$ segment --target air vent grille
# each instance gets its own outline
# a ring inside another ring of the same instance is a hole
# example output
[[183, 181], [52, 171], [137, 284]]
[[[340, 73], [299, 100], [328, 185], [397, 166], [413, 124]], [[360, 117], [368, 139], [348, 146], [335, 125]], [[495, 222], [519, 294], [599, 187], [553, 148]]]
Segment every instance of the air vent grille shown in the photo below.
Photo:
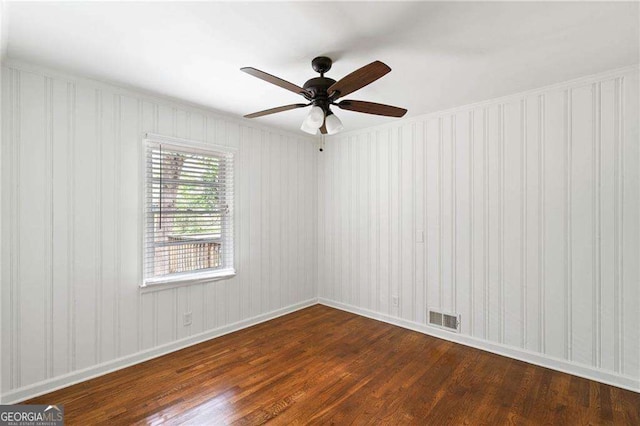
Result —
[[442, 322], [443, 327], [457, 330], [458, 326], [458, 320], [456, 316], [450, 315], [445, 315], [447, 314], [443, 315], [443, 324]]
[[430, 311], [429, 314], [429, 323], [432, 324], [442, 326], [442, 322], [443, 322], [442, 318], [443, 316], [440, 312]]
[[446, 314], [432, 310], [428, 311], [429, 324], [433, 325], [449, 330], [457, 332], [460, 324], [459, 317], [455, 315]]

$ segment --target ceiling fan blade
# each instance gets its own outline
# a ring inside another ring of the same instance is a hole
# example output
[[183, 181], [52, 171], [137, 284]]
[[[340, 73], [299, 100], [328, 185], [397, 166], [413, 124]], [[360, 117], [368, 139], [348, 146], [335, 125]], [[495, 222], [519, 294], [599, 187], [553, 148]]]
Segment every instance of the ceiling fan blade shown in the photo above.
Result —
[[344, 96], [362, 88], [375, 81], [390, 72], [392, 69], [381, 61], [375, 61], [355, 71], [344, 77], [328, 88], [327, 93], [333, 96], [333, 99]]
[[305, 104], [297, 103], [299, 104], [294, 104], [273, 108], [245, 115], [244, 118], [254, 118], [281, 112], [304, 107], [311, 105], [309, 104]]
[[250, 67], [245, 67], [240, 70], [253, 76], [261, 79], [270, 83], [306, 97], [310, 95], [306, 90], [294, 84], [257, 69]]
[[341, 109], [370, 114], [394, 117], [401, 117], [408, 113], [406, 109], [388, 105], [370, 102], [353, 100], [344, 100], [336, 104]]
[[323, 122], [322, 126], [319, 129], [322, 134], [327, 134], [328, 132], [326, 128], [326, 118]]

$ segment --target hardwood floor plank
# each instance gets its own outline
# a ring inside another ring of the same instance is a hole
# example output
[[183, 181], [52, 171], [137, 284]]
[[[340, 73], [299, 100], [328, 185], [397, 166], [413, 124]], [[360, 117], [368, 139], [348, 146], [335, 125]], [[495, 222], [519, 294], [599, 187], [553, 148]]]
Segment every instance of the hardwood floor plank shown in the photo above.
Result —
[[640, 424], [640, 394], [524, 363], [320, 305], [316, 305], [253, 327], [233, 333], [27, 401], [36, 404], [63, 403], [68, 425], [105, 424], [116, 425], [139, 424], [194, 425], [227, 424], [249, 425], [270, 424], [527, 424]]

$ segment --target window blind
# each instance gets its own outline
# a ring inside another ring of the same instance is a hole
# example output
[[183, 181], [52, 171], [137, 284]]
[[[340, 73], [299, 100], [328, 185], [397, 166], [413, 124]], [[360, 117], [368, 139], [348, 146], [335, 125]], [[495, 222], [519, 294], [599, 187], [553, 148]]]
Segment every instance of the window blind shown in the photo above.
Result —
[[144, 285], [214, 276], [225, 271], [233, 271], [233, 153], [208, 149], [200, 144], [166, 143], [162, 141], [147, 140], [145, 146], [146, 151], [144, 217], [144, 254], [143, 259]]

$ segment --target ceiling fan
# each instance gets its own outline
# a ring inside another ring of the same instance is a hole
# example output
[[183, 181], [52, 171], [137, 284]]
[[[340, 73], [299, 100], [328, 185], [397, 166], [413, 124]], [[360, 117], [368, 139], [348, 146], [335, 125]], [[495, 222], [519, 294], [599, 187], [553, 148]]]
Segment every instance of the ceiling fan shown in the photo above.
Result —
[[341, 109], [370, 114], [394, 117], [402, 117], [407, 113], [406, 109], [383, 104], [356, 100], [343, 100], [335, 102], [340, 98], [358, 90], [377, 80], [392, 70], [381, 61], [375, 61], [351, 73], [338, 81], [336, 81], [323, 75], [331, 69], [332, 62], [330, 58], [322, 56], [313, 59], [312, 68], [321, 76], [310, 79], [301, 87], [257, 69], [250, 67], [241, 68], [241, 71], [303, 96], [310, 103], [298, 103], [269, 109], [246, 115], [245, 118], [253, 118], [304, 107], [313, 106], [302, 124], [301, 130], [314, 135], [319, 131], [323, 134], [335, 134], [343, 129], [342, 122], [333, 113], [329, 107], [336, 106]]

